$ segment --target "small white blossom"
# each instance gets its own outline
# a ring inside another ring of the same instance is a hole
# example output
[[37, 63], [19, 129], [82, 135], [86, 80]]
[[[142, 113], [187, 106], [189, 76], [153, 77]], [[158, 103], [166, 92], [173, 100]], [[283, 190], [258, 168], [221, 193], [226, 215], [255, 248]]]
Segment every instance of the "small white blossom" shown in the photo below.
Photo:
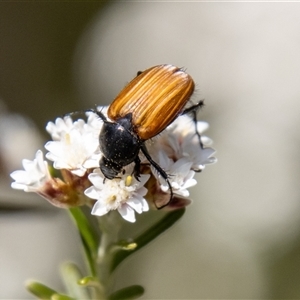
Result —
[[20, 170], [14, 171], [10, 176], [16, 181], [11, 184], [12, 188], [22, 190], [26, 192], [37, 192], [42, 189], [46, 182], [51, 181], [51, 176], [49, 172], [47, 162], [43, 158], [43, 154], [41, 150], [38, 150], [36, 153], [35, 159], [32, 161], [23, 158], [22, 164], [25, 170]]
[[[192, 164], [191, 168], [197, 170], [203, 170], [206, 164], [211, 164], [217, 160], [212, 156], [216, 151], [212, 148], [207, 147], [201, 148], [200, 146], [199, 139], [195, 132], [195, 125], [193, 121], [189, 116], [183, 115], [178, 118], [159, 135], [155, 141], [154, 148], [151, 152], [157, 152], [161, 149], [166, 152], [169, 158], [173, 159], [175, 161], [181, 158], [187, 158]], [[205, 131], [208, 127], [208, 123], [204, 122], [197, 122], [197, 130], [201, 136], [201, 141], [204, 145], [212, 143], [211, 139], [202, 135], [203, 131]]]
[[199, 143], [197, 136], [193, 135], [187, 135], [180, 146], [182, 156], [188, 158], [192, 163], [192, 168], [198, 170], [196, 169], [201, 170], [205, 168], [205, 165], [210, 164], [216, 162], [216, 158], [212, 157], [212, 156], [216, 151], [212, 148], [208, 147], [200, 148]]
[[[167, 156], [167, 154], [163, 151], [159, 151], [158, 158], [158, 164], [165, 170], [167, 174], [170, 174], [168, 178], [173, 190], [173, 192], [184, 197], [189, 197], [189, 192], [187, 189], [195, 185], [196, 185], [197, 181], [193, 178], [195, 173], [192, 169], [191, 171], [192, 164], [189, 160], [185, 158], [181, 158], [175, 162]], [[168, 192], [169, 187], [165, 179], [163, 179], [153, 166], [151, 168], [153, 173], [159, 181], [161, 185], [160, 185], [163, 192]]]
[[[51, 136], [53, 140], [53, 141], [57, 141], [61, 140], [62, 136], [63, 135], [64, 135], [71, 130], [74, 126], [74, 124], [72, 118], [69, 116], [67, 116], [63, 118], [57, 118], [55, 121], [55, 123], [51, 122], [51, 121], [47, 123], [46, 128], [47, 131]], [[84, 122], [83, 119], [82, 122]]]
[[[98, 139], [100, 127], [100, 123], [98, 123], [93, 115], [90, 115], [87, 123], [80, 119], [74, 122], [70, 117], [60, 118], [56, 119], [55, 123], [49, 122], [47, 126], [47, 130], [52, 136], [54, 140], [46, 143], [45, 147], [49, 152], [45, 155], [48, 159], [54, 162], [53, 166], [57, 169], [67, 169], [77, 176], [83, 176], [87, 169], [98, 167], [100, 158], [99, 141]], [[98, 127], [95, 124], [97, 123]]]
[[[189, 135], [195, 135], [195, 124], [193, 119], [188, 115], [182, 115], [175, 119], [173, 123], [172, 123], [167, 127], [167, 131], [174, 133], [172, 134], [178, 136], [185, 137]], [[201, 136], [201, 142], [202, 142], [204, 146], [208, 146], [212, 144], [212, 140], [208, 137], [202, 134], [210, 127], [208, 123], [204, 121], [197, 121], [196, 126], [197, 131]]]
[[138, 182], [133, 176], [126, 174], [112, 180], [104, 180], [103, 175], [98, 168], [93, 173], [88, 176], [93, 185], [85, 191], [85, 195], [92, 199], [97, 200], [92, 210], [92, 214], [102, 216], [112, 210], [118, 210], [118, 211], [124, 219], [130, 222], [135, 222], [135, 212], [140, 213], [150, 210], [148, 204], [144, 197], [147, 193], [147, 190], [144, 185], [151, 175], [141, 175]]

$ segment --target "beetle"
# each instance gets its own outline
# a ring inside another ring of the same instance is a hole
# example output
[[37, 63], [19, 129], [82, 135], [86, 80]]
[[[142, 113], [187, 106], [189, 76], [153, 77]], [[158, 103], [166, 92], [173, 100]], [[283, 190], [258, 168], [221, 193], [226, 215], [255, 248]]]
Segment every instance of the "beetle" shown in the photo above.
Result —
[[[170, 201], [164, 206], [168, 205], [173, 197], [173, 191], [166, 172], [153, 160], [146, 148], [145, 141], [154, 137], [161, 132], [179, 116], [190, 112], [194, 113], [195, 127], [196, 128], [196, 112], [199, 107], [203, 106], [203, 101], [184, 109], [194, 91], [195, 87], [193, 79], [181, 68], [167, 64], [152, 67], [138, 74], [118, 95], [110, 105], [107, 114], [110, 120], [100, 111], [95, 111], [104, 123], [99, 136], [100, 149], [103, 155], [99, 162], [101, 170], [106, 179], [115, 179], [123, 168], [134, 161], [135, 164], [133, 174], [138, 179], [140, 175], [140, 163], [139, 152], [141, 151], [150, 163], [168, 184], [170, 192]], [[200, 135], [196, 129], [200, 144], [201, 148], [202, 146]]]

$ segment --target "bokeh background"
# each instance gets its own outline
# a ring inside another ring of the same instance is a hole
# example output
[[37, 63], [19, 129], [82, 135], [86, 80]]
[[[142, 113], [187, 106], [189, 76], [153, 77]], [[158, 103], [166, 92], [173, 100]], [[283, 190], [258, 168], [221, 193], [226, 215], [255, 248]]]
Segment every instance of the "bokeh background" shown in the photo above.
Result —
[[208, 167], [198, 177], [198, 186], [192, 189], [193, 205], [189, 207], [183, 219], [164, 235], [124, 263], [118, 271], [117, 288], [132, 284], [141, 284], [147, 289], [143, 299], [208, 299], [217, 298], [246, 299], [265, 299], [300, 298], [300, 185], [299, 134], [300, 116], [300, 3], [268, 2], [100, 2], [17, 2], [0, 2], [0, 168], [0, 299], [26, 299], [30, 297], [22, 283], [28, 278], [35, 278], [60, 289], [59, 264], [67, 259], [82, 263], [78, 237], [65, 211], [53, 208], [42, 199], [33, 195], [10, 190], [9, 172], [19, 168], [22, 158], [32, 159], [37, 149], [42, 147], [47, 138], [44, 127], [47, 122], [68, 112], [92, 107], [96, 104], [109, 104], [122, 87], [135, 76], [136, 72], [158, 64], [167, 63], [185, 67], [197, 83], [196, 99], [205, 99], [206, 106], [199, 114], [200, 119], [211, 123], [207, 135], [212, 138], [217, 151], [218, 163]]

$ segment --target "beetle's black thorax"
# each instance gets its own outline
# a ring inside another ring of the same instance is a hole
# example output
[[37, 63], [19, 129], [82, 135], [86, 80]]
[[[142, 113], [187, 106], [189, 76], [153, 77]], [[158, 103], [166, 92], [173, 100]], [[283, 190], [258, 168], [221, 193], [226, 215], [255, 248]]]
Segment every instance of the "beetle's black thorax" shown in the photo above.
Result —
[[99, 138], [100, 144], [100, 149], [106, 159], [113, 162], [121, 168], [129, 164], [134, 161], [139, 152], [141, 143], [138, 137], [133, 130], [131, 121], [132, 117], [131, 112], [124, 117], [119, 119], [115, 122], [111, 122], [105, 121], [101, 130]]

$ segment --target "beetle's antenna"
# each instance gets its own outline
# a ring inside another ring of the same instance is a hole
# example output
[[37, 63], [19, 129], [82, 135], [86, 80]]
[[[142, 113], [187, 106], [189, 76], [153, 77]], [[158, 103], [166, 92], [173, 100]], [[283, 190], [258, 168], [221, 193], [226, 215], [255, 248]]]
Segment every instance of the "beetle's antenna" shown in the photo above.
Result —
[[141, 149], [143, 153], [150, 163], [154, 167], [167, 183], [170, 191], [170, 199], [167, 204], [163, 205], [164, 206], [158, 207], [157, 208], [156, 203], [154, 203], [157, 209], [161, 209], [168, 205], [171, 201], [173, 198], [173, 190], [171, 185], [169, 181], [167, 173], [153, 160], [148, 151], [145, 145], [143, 143], [141, 146]]
[[198, 110], [199, 109], [203, 107], [204, 105], [204, 100], [200, 100], [197, 104], [192, 105], [189, 107], [188, 107], [181, 112], [180, 115], [184, 115], [194, 111], [197, 112]]
[[66, 117], [70, 117], [76, 114], [83, 114], [87, 111], [76, 111], [72, 112], [63, 114], [63, 118]]
[[91, 108], [89, 109], [80, 111], [76, 111], [64, 114], [63, 113], [63, 117], [70, 117], [77, 114], [85, 114], [87, 112], [92, 112], [98, 114], [99, 110], [98, 111], [96, 107], [96, 109]]
[[95, 113], [101, 118], [103, 122], [107, 122], [107, 118], [106, 117], [102, 112], [101, 110], [95, 109], [91, 109], [88, 111], [91, 111]]

